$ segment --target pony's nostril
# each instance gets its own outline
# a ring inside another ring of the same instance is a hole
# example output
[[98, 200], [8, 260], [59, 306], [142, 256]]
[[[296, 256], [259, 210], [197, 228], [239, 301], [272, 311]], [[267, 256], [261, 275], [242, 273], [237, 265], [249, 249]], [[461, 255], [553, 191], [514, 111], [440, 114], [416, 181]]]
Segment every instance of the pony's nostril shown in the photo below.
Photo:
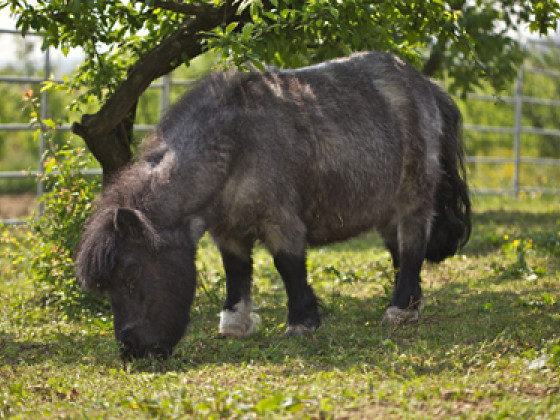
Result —
[[171, 355], [173, 346], [164, 340], [160, 342], [146, 342], [140, 338], [142, 335], [138, 335], [138, 330], [135, 331], [133, 327], [126, 327], [116, 332], [116, 337], [119, 344], [119, 355], [124, 361], [151, 356], [158, 358], [165, 359]]
[[117, 340], [122, 342], [131, 340], [133, 335], [133, 328], [129, 326], [128, 326], [116, 331], [116, 336]]
[[127, 360], [138, 357], [138, 341], [134, 335], [132, 328], [124, 328], [116, 334], [117, 336], [117, 340], [119, 343], [119, 352], [120, 356], [123, 360]]
[[136, 353], [133, 345], [129, 342], [125, 341], [125, 342], [121, 341], [120, 344], [119, 354], [121, 358], [121, 359], [126, 360], [125, 361], [135, 357], [135, 353]]

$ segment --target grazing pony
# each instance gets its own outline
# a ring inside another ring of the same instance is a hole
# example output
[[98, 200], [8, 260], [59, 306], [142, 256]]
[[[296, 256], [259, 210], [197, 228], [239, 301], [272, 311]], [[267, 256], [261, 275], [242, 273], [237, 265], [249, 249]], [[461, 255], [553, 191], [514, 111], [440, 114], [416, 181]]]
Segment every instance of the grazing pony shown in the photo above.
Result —
[[88, 222], [76, 254], [76, 275], [81, 286], [107, 293], [113, 310], [115, 335], [124, 358], [142, 357], [150, 353], [169, 355], [184, 333], [195, 291], [195, 253], [198, 240], [208, 230], [220, 250], [226, 275], [226, 296], [218, 329], [222, 335], [242, 337], [252, 333], [256, 327], [252, 312], [252, 247], [260, 240], [272, 255], [287, 292], [288, 321], [287, 334], [307, 334], [319, 326], [318, 300], [306, 278], [306, 248], [341, 241], [371, 229], [377, 229], [391, 254], [396, 274], [394, 295], [383, 319], [392, 324], [418, 319], [422, 306], [420, 275], [423, 260], [438, 262], [453, 254], [467, 241], [471, 230], [469, 198], [460, 139], [460, 113], [452, 100], [442, 89], [399, 58], [386, 53], [366, 52], [295, 70], [268, 69], [263, 72], [215, 71], [201, 81], [171, 109], [145, 143], [138, 161], [121, 171], [103, 191]]

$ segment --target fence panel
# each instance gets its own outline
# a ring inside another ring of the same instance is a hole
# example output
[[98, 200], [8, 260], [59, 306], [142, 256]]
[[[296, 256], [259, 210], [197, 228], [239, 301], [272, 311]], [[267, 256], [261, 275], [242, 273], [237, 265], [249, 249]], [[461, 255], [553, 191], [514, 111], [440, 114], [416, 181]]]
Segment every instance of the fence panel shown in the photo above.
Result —
[[[473, 94], [467, 94], [467, 102], [472, 104], [478, 102], [507, 104], [512, 106], [513, 121], [512, 125], [487, 125], [477, 124], [470, 121], [464, 124], [464, 130], [467, 147], [469, 146], [469, 135], [473, 133], [487, 134], [490, 139], [492, 135], [499, 134], [511, 137], [511, 156], [467, 156], [466, 160], [469, 165], [470, 172], [474, 174], [476, 165], [496, 165], [500, 167], [513, 166], [509, 187], [492, 188], [484, 185], [476, 185], [470, 189], [473, 193], [484, 194], [510, 194], [516, 196], [525, 193], [560, 194], [560, 129], [540, 126], [525, 125], [527, 105], [531, 105], [546, 107], [545, 112], [552, 112], [556, 109], [560, 110], [560, 101], [553, 99], [537, 97], [526, 95], [525, 91], [533, 85], [529, 79], [531, 75], [537, 74], [552, 80], [560, 85], [560, 70], [532, 67], [525, 63], [519, 70], [512, 95], [498, 97], [489, 95]], [[543, 136], [557, 151], [553, 157], [526, 156], [524, 150], [530, 141], [529, 136]], [[523, 185], [522, 179], [536, 168], [548, 167], [555, 181], [555, 185], [551, 186], [544, 182], [540, 185]], [[532, 40], [527, 43], [526, 47], [531, 49], [544, 48], [553, 51], [556, 56], [560, 55], [560, 44], [547, 41]], [[486, 183], [491, 181], [486, 177]], [[534, 169], [529, 171], [528, 166]], [[470, 115], [465, 115], [467, 120]]]

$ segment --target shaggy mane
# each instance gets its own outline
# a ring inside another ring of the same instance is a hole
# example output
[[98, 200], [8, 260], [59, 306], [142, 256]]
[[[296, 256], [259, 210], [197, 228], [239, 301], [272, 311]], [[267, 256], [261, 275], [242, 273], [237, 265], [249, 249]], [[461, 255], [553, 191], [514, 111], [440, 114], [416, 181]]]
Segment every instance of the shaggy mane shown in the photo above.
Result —
[[[76, 273], [79, 284], [88, 290], [103, 290], [110, 286], [111, 277], [110, 275], [115, 265], [118, 252], [119, 243], [123, 240], [113, 223], [118, 207], [102, 208], [92, 216], [88, 222], [85, 232], [78, 246], [76, 264]], [[139, 223], [135, 237], [127, 237], [127, 241], [141, 241], [153, 251], [157, 252], [161, 242], [160, 237], [148, 219], [140, 211], [135, 211]]]

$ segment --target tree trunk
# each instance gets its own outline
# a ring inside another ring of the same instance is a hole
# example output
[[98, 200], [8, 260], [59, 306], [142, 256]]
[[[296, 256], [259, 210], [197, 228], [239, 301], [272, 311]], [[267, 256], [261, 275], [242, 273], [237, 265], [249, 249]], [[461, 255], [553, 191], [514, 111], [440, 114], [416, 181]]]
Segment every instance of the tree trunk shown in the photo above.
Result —
[[104, 133], [100, 133], [90, 134], [90, 130], [83, 127], [90, 127], [96, 119], [94, 115], [85, 114], [82, 118], [81, 124], [75, 123], [72, 128], [73, 132], [83, 138], [88, 148], [94, 156], [101, 164], [103, 172], [103, 185], [107, 185], [111, 177], [120, 169], [127, 165], [132, 160], [132, 151], [133, 127], [135, 118], [137, 101], [124, 117], [113, 129], [106, 129]]

